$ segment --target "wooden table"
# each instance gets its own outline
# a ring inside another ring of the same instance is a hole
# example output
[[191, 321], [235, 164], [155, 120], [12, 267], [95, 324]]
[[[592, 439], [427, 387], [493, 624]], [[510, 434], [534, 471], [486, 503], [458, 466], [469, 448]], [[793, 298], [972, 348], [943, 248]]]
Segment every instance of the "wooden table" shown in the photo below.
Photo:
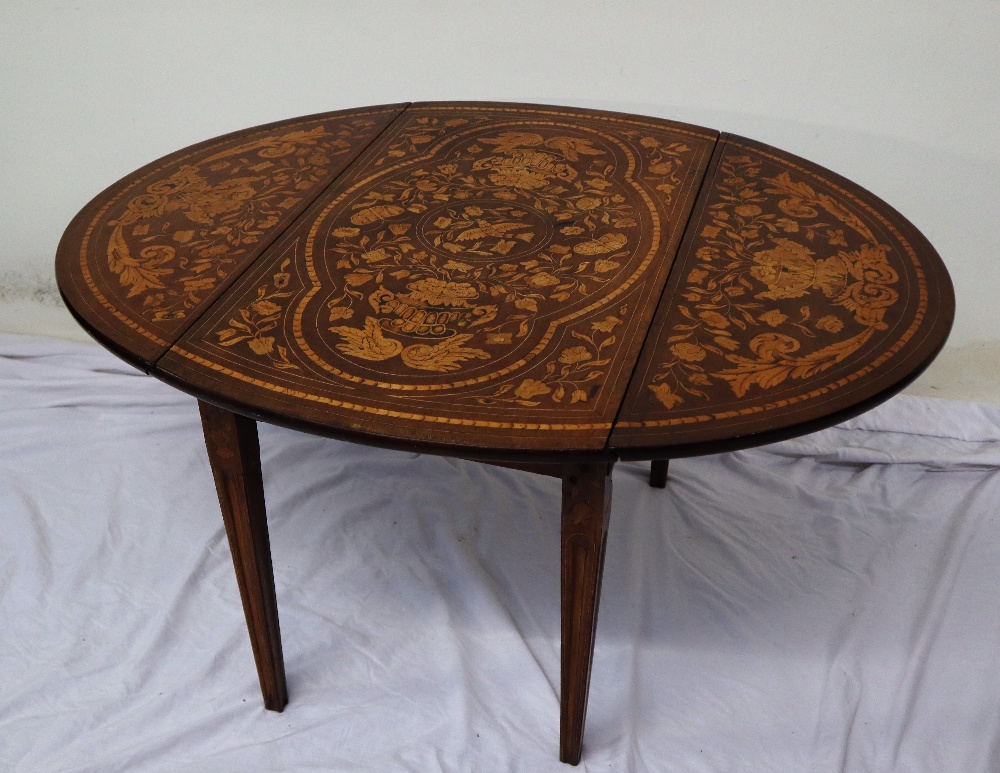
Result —
[[255, 420], [352, 441], [463, 458], [562, 477], [562, 675], [560, 759], [579, 762], [611, 496], [611, 469], [617, 460], [653, 459], [651, 485], [665, 485], [668, 459], [759, 445], [827, 427], [875, 406], [911, 382], [943, 346], [953, 317], [953, 293], [945, 268], [927, 240], [896, 211], [856, 185], [803, 159], [751, 140], [654, 118], [568, 108], [488, 103], [419, 103], [372, 107], [299, 118], [211, 139], [148, 164], [98, 195], [72, 220], [57, 251], [57, 276], [65, 301], [84, 328], [121, 358], [197, 397], [266, 707], [280, 712], [287, 702]]

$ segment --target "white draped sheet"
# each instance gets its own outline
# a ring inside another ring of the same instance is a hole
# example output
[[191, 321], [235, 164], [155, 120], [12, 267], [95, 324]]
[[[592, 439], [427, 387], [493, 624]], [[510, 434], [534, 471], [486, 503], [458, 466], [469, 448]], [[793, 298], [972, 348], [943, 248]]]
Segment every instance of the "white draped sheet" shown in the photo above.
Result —
[[[282, 714], [264, 711], [194, 400], [130, 368], [95, 346], [9, 334], [0, 338], [0, 765], [3, 771], [565, 771], [558, 761], [559, 605], [559, 481], [474, 463], [370, 448], [260, 425], [262, 457], [290, 703]], [[1000, 410], [979, 405], [902, 396], [845, 425], [804, 438], [744, 452], [674, 461], [666, 490], [647, 487], [648, 464], [624, 463], [615, 467], [613, 509], [581, 770], [788, 773], [1000, 771]]]

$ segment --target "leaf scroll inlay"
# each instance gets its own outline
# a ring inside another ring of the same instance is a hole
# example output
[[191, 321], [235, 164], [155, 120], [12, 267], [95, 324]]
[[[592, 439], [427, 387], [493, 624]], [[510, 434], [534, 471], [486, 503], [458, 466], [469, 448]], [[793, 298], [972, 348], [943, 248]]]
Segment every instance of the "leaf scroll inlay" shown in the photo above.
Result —
[[647, 386], [651, 394], [667, 410], [708, 400], [711, 387], [724, 383], [737, 398], [776, 388], [788, 380], [809, 379], [851, 356], [887, 327], [886, 314], [897, 301], [899, 275], [892, 265], [891, 247], [881, 244], [865, 221], [836, 198], [785, 170], [767, 174], [768, 160], [748, 154], [726, 156], [721, 163], [717, 190], [700, 224], [695, 259], [677, 297], [672, 324], [665, 339], [667, 356]]
[[316, 188], [334, 163], [334, 159], [351, 151], [375, 123], [369, 118], [356, 118], [346, 122], [331, 121], [306, 129], [296, 129], [247, 141], [180, 165], [165, 177], [146, 185], [144, 191], [128, 200], [123, 209], [106, 224], [112, 229], [106, 247], [107, 266], [118, 279], [127, 299], [141, 299], [140, 314], [152, 324], [183, 319], [209, 295], [240, 261], [257, 249], [278, 224]]
[[[474, 130], [472, 122], [425, 118], [401, 131], [374, 166], [393, 159], [401, 166], [341, 205], [340, 214], [329, 222], [323, 255], [332, 281], [326, 307], [331, 348], [349, 358], [404, 366], [407, 372], [461, 372], [501, 358], [531, 336], [546, 317], [566, 304], [584, 304], [600, 297], [635, 269], [642, 235], [640, 199], [622, 174], [622, 154], [604, 139], [549, 129], [547, 134], [529, 129]], [[576, 405], [591, 401], [600, 387], [617, 338], [610, 332], [625, 312], [613, 306], [572, 329], [573, 345], [554, 350], [533, 371], [490, 392], [455, 398], [486, 404], [538, 405], [543, 402]], [[636, 173], [652, 196], [668, 206], [689, 162], [690, 147], [632, 130], [628, 137], [639, 158]], [[459, 128], [470, 138], [437, 151], [439, 140]], [[431, 159], [407, 167], [406, 160], [420, 152]]]

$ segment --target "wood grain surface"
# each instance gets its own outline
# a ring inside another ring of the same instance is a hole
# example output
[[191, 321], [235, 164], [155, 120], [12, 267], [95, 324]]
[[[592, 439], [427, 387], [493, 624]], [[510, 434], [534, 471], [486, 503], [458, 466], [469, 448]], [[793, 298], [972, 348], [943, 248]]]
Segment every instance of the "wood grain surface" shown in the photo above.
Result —
[[931, 245], [895, 209], [838, 175], [761, 143], [659, 119], [557, 107], [482, 103], [425, 103], [369, 108], [298, 119], [209, 141], [150, 165], [100, 194], [67, 229], [56, 260], [60, 289], [83, 325], [120, 355], [184, 390], [243, 415], [351, 440], [465, 457], [530, 463], [672, 457], [752, 445], [818, 429], [874, 406], [913, 379], [943, 346], [954, 313], [947, 272]]
[[591, 674], [608, 529], [610, 520], [612, 491], [611, 464], [566, 464], [563, 469], [561, 532], [561, 689], [560, 761], [575, 765], [580, 762]]
[[485, 103], [428, 103], [359, 109], [283, 122], [213, 140], [156, 161], [100, 194], [70, 225], [58, 249], [56, 278], [71, 311], [95, 337], [121, 356], [200, 399], [203, 425], [266, 706], [281, 711], [287, 698], [254, 418], [355, 441], [456, 456], [561, 477], [562, 654], [560, 759], [576, 765], [581, 753], [611, 499], [611, 469], [616, 459], [653, 459], [650, 486], [666, 486], [669, 458], [750, 446], [819, 429], [870, 408], [913, 380], [945, 343], [955, 309], [950, 279], [934, 248], [900, 214], [860, 187], [816, 165], [753, 141], [669, 121], [569, 108]]
[[859, 413], [902, 388], [927, 365], [945, 341], [954, 312], [951, 283], [931, 244], [890, 207], [856, 185], [821, 167], [759, 143], [726, 134], [719, 143], [714, 166], [690, 223], [669, 284], [660, 303], [610, 442], [621, 458], [648, 458], [658, 444], [666, 457], [758, 444], [823, 427]]
[[187, 148], [150, 164], [109, 187], [78, 214], [65, 233], [57, 251], [56, 267], [59, 286], [69, 307], [85, 325], [118, 353], [147, 366], [155, 361], [244, 268], [248, 267], [318, 194], [324, 190], [404, 108], [403, 104], [310, 116], [238, 132]]
[[254, 421], [202, 402], [199, 405], [206, 447], [213, 474], [233, 561], [265, 707], [273, 711], [281, 712], [289, 701], [283, 659], [266, 513], [257, 429]]
[[369, 150], [179, 342], [156, 367], [197, 386], [247, 403], [262, 394], [288, 416], [376, 435], [429, 443], [481, 445], [484, 431], [494, 448], [603, 450], [715, 142], [714, 133], [653, 121], [519, 106], [412, 106]]

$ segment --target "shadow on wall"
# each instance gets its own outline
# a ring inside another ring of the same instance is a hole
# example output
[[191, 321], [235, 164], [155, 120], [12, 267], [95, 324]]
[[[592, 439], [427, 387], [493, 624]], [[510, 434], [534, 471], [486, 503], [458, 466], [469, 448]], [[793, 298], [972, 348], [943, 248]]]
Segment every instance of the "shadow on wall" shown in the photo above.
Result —
[[23, 272], [0, 271], [0, 334], [11, 333], [46, 336], [75, 341], [88, 342], [92, 340], [79, 326], [64, 305], [57, 288], [54, 273], [49, 271], [44, 274], [28, 270]]
[[[57, 308], [63, 306], [53, 271], [42, 272], [26, 270], [22, 272], [6, 271], [0, 273], [0, 320], [6, 323], [6, 316], [2, 310], [7, 304], [26, 302], [53, 308]], [[0, 331], [12, 332], [1, 324], [0, 324]]]

